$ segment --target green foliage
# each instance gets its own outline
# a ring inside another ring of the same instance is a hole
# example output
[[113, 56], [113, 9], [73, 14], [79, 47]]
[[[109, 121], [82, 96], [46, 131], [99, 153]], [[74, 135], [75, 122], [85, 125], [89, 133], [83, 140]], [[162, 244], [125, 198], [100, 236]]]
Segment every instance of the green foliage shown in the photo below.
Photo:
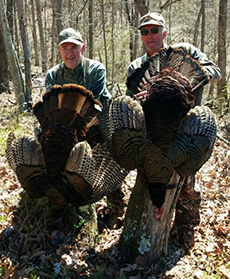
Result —
[[222, 274], [217, 273], [207, 274], [207, 272], [204, 272], [204, 275], [200, 278], [205, 279], [221, 279], [224, 278], [220, 275]]
[[37, 279], [41, 278], [37, 275], [37, 271], [35, 269], [34, 272], [33, 270], [29, 276], [29, 279]]
[[4, 276], [5, 274], [5, 268], [2, 266], [0, 266], [0, 276]]
[[101, 269], [95, 273], [94, 279], [105, 279], [106, 277], [105, 278], [105, 273], [104, 269]]
[[10, 132], [12, 132], [17, 136], [21, 136], [31, 134], [33, 133], [33, 129], [31, 129], [31, 125], [28, 125], [28, 121], [29, 123], [32, 116], [33, 118], [32, 113], [28, 112], [23, 113], [18, 116], [14, 109], [8, 108], [2, 112], [1, 120], [0, 133], [0, 154], [1, 156], [5, 156], [5, 152], [7, 141], [8, 136]]
[[223, 107], [224, 105], [224, 107], [229, 106], [229, 101], [230, 103], [229, 97], [230, 99], [229, 92], [229, 85], [226, 83], [221, 92], [223, 97], [224, 97]]
[[1, 214], [0, 217], [0, 224], [4, 224], [7, 220], [7, 215], [5, 215]]
[[84, 224], [86, 221], [85, 219], [81, 219], [78, 224], [74, 224], [74, 226], [76, 229], [80, 229]]
[[158, 265], [159, 263], [159, 267], [164, 268], [165, 264], [164, 260], [162, 259], [160, 259]]
[[1, 129], [0, 136], [0, 148], [1, 146], [0, 150], [0, 154], [2, 157], [5, 153], [6, 145], [7, 135], [9, 134], [9, 130], [7, 129]]
[[229, 85], [226, 83], [222, 90], [222, 94], [227, 98], [229, 97]]

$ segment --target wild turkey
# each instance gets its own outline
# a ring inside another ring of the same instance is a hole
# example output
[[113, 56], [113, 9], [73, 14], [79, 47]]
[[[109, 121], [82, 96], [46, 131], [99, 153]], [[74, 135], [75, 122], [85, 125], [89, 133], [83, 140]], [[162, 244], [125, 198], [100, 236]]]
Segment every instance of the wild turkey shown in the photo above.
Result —
[[122, 96], [111, 100], [102, 108], [99, 102], [94, 99], [91, 93], [81, 86], [74, 85], [55, 86], [43, 96], [43, 102], [36, 105], [33, 110], [41, 125], [41, 131], [38, 138], [38, 144], [34, 139], [24, 138], [14, 139], [13, 134], [9, 136], [6, 153], [9, 164], [15, 171], [21, 184], [32, 197], [38, 198], [45, 195], [61, 204], [66, 200], [77, 206], [93, 202], [114, 191], [121, 183], [130, 170], [137, 169], [141, 174], [149, 192], [154, 205], [160, 210], [164, 202], [166, 189], [174, 169], [182, 176], [193, 174], [207, 161], [211, 154], [216, 135], [216, 123], [215, 118], [211, 110], [204, 106], [196, 107], [193, 93], [209, 81], [209, 77], [199, 63], [178, 49], [169, 49], [168, 52], [163, 51], [148, 60], [128, 78], [127, 86], [136, 94], [139, 89], [148, 91], [146, 99], [143, 103], [126, 96]]
[[[204, 106], [195, 106], [195, 96], [197, 91], [210, 81], [210, 77], [198, 62], [185, 53], [183, 50], [169, 48], [167, 51], [163, 50], [150, 58], [128, 78], [127, 83], [128, 88], [135, 94], [142, 90], [147, 91], [145, 100], [142, 103], [146, 123], [147, 135], [145, 144], [141, 145], [136, 157], [136, 165], [141, 171], [150, 193], [151, 198], [154, 204], [159, 210], [164, 202], [167, 184], [169, 183], [173, 170], [176, 170], [179, 175], [184, 176], [195, 174], [210, 157], [216, 136], [217, 127], [215, 117], [209, 108]], [[124, 158], [125, 149], [125, 144], [121, 153]]]
[[[103, 109], [99, 116], [99, 120], [102, 136], [105, 140], [110, 153], [119, 165], [127, 170], [138, 169], [144, 184], [148, 187], [153, 204], [157, 207], [156, 216], [162, 216], [162, 206], [164, 202], [166, 190], [171, 177], [174, 170], [183, 177], [195, 174], [209, 158], [211, 154], [216, 135], [216, 123], [215, 116], [207, 106], [196, 106], [192, 108], [194, 97], [185, 92], [177, 80], [173, 80], [172, 75], [174, 74], [171, 69], [167, 69], [160, 74], [165, 75], [159, 83], [159, 91], [151, 91], [142, 106], [142, 110], [139, 102], [133, 100], [129, 97], [121, 97], [111, 102], [107, 110]], [[165, 85], [169, 86], [168, 91], [166, 90]], [[154, 77], [159, 80], [158, 76]]]
[[98, 122], [97, 115], [101, 110], [102, 106], [99, 101], [94, 99], [92, 93], [81, 86], [71, 84], [60, 86], [56, 85], [43, 96], [43, 102], [37, 103], [34, 107], [34, 112], [40, 124], [41, 131], [38, 136], [38, 141], [32, 137], [22, 137], [17, 139], [13, 134], [9, 135], [7, 143], [6, 155], [10, 165], [15, 172], [22, 186], [32, 198], [40, 198], [44, 196], [48, 196], [52, 203], [57, 207], [61, 207], [67, 202], [77, 206], [88, 204], [101, 199], [103, 196], [116, 190], [121, 184], [128, 172], [119, 166], [110, 155], [106, 148], [105, 144], [101, 142], [96, 145], [90, 146], [86, 139], [90, 142], [90, 137], [97, 138], [95, 131], [98, 127]]

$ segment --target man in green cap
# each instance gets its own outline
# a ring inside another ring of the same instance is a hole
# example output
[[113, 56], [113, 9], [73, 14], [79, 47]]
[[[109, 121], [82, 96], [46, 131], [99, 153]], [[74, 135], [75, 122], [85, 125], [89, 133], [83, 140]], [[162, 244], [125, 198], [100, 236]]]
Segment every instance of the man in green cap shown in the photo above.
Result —
[[[92, 92], [95, 98], [99, 100], [102, 104], [111, 99], [111, 95], [106, 87], [106, 70], [103, 64], [97, 61], [84, 57], [83, 55], [85, 47], [81, 34], [72, 28], [68, 28], [61, 31], [59, 35], [59, 40], [58, 49], [61, 56], [62, 62], [49, 70], [46, 75], [45, 84], [47, 90], [51, 88], [53, 85], [57, 84], [61, 85], [69, 83], [74, 83], [82, 85]], [[118, 226], [120, 222], [118, 218], [123, 214], [124, 206], [124, 202], [123, 200], [124, 194], [120, 186], [116, 191], [107, 196], [108, 202], [110, 206], [110, 216], [107, 224], [111, 227]]]
[[82, 85], [92, 92], [95, 98], [101, 101], [102, 104], [107, 100], [111, 98], [111, 94], [109, 92], [106, 87], [106, 70], [103, 64], [97, 61], [84, 57], [83, 52], [84, 54], [85, 46], [81, 34], [72, 28], [68, 28], [61, 31], [59, 35], [59, 40], [58, 49], [61, 56], [62, 62], [49, 70], [46, 75], [45, 84], [47, 90], [51, 88], [55, 84], [64, 85], [62, 84], [73, 83]]

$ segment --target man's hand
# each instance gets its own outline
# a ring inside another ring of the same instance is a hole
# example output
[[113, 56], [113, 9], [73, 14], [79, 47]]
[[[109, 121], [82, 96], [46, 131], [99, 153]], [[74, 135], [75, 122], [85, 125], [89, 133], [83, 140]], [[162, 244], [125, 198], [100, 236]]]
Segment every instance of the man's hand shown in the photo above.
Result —
[[141, 101], [139, 102], [144, 102], [148, 94], [148, 92], [146, 91], [141, 91], [141, 92], [134, 95], [133, 94], [133, 99], [136, 100]]

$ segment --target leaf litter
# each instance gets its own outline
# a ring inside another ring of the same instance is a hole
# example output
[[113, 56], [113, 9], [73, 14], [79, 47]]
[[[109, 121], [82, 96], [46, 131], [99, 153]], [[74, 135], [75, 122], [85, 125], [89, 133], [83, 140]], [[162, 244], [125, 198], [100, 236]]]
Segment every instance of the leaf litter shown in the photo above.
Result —
[[[168, 255], [155, 264], [149, 267], [144, 266], [141, 257], [137, 258], [135, 263], [124, 263], [121, 259], [117, 246], [123, 227], [116, 229], [103, 228], [98, 236], [96, 245], [92, 247], [82, 238], [78, 228], [72, 224], [66, 230], [61, 243], [53, 246], [50, 240], [50, 236], [54, 222], [49, 205], [46, 199], [31, 201], [23, 190], [15, 175], [9, 166], [2, 151], [0, 159], [0, 278], [52, 278], [135, 279], [144, 278], [148, 279], [193, 278], [230, 278], [230, 154], [229, 145], [221, 139], [229, 140], [230, 136], [223, 127], [228, 126], [230, 122], [227, 118], [219, 120], [221, 137], [217, 138], [211, 158], [199, 171], [196, 175], [196, 187], [200, 189], [202, 198], [200, 206], [201, 222], [194, 229], [195, 245], [185, 252], [182, 246], [174, 240], [169, 240]], [[14, 101], [12, 95], [3, 93], [1, 104], [1, 129], [6, 129], [12, 119], [6, 109], [12, 108], [11, 113], [15, 114]], [[127, 207], [130, 194], [135, 182], [136, 172], [132, 170], [125, 180], [122, 186], [125, 196], [124, 200]], [[30, 131], [34, 120], [32, 116], [25, 114], [20, 121], [23, 131]], [[102, 216], [108, 210], [106, 200], [103, 199], [96, 204], [98, 216]], [[123, 223], [124, 216], [120, 219]]]

